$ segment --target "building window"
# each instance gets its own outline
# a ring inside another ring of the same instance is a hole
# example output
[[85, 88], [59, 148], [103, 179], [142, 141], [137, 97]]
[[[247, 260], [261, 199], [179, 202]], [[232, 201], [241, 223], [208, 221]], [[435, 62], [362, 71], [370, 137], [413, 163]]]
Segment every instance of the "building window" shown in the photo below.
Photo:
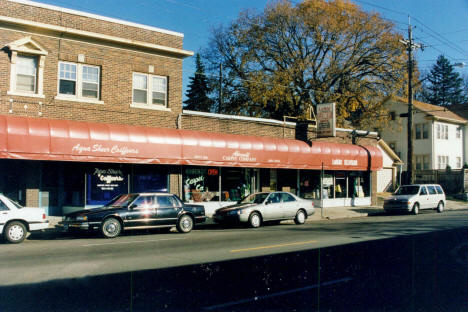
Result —
[[158, 76], [146, 74], [133, 73], [133, 103], [139, 105], [145, 106], [149, 108], [154, 107], [167, 107], [167, 77]]
[[438, 156], [438, 169], [446, 169], [446, 168], [449, 163], [449, 156]]
[[456, 157], [456, 167], [457, 169], [461, 169], [462, 167], [462, 158], [460, 157]]
[[429, 155], [417, 155], [415, 156], [416, 164], [416, 170], [429, 170]]
[[88, 65], [65, 62], [59, 62], [59, 95], [72, 98], [98, 100], [100, 91], [100, 68], [96, 66], [92, 66]]
[[16, 75], [17, 73], [16, 82], [16, 91], [20, 91], [29, 92], [35, 93], [37, 89], [36, 85], [37, 81], [37, 57], [33, 56], [22, 55], [18, 55], [16, 62]]
[[456, 130], [456, 137], [457, 139], [461, 138], [462, 131], [461, 127], [457, 127]]
[[390, 114], [390, 120], [395, 121], [396, 119], [396, 112], [395, 111], [391, 111]]
[[437, 124], [437, 139], [441, 139], [448, 140], [448, 125]]
[[422, 123], [424, 124], [416, 124], [415, 127], [415, 139], [428, 139], [428, 127], [427, 123]]
[[39, 97], [44, 98], [43, 91], [43, 77], [45, 57], [48, 53], [37, 43], [30, 38], [32, 37], [25, 37], [9, 44], [6, 46], [11, 53], [10, 82], [10, 88], [6, 94], [33, 97]]

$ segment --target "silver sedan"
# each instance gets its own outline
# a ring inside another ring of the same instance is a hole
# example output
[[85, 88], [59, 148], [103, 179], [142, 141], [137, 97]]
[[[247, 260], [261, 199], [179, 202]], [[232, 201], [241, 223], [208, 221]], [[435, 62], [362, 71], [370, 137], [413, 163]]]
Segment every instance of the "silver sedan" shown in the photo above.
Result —
[[255, 193], [248, 196], [241, 200], [237, 204], [218, 209], [213, 216], [214, 221], [218, 223], [248, 223], [251, 227], [256, 228], [260, 226], [262, 222], [269, 221], [294, 220], [296, 224], [304, 224], [308, 216], [313, 215], [315, 211], [314, 206], [312, 201], [303, 199], [289, 192], [277, 192], [267, 193], [263, 192], [261, 193]]

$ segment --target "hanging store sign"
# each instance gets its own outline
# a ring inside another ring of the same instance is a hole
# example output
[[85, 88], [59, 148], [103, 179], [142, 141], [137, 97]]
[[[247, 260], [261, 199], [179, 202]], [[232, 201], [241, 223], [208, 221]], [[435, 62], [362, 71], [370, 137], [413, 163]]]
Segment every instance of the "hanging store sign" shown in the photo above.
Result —
[[336, 137], [336, 122], [335, 103], [327, 103], [323, 104], [317, 104], [317, 138], [328, 137]]

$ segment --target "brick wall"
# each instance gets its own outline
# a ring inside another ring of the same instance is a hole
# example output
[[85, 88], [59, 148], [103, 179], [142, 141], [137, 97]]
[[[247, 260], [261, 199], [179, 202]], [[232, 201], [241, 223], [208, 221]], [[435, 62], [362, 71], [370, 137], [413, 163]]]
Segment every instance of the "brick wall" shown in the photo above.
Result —
[[127, 25], [122, 24], [69, 13], [65, 13], [60, 11], [12, 2], [5, 0], [0, 0], [0, 15], [58, 26], [62, 26], [79, 30], [113, 36], [165, 46], [176, 48], [182, 48], [183, 42], [183, 37]]
[[[296, 130], [294, 126], [287, 124], [277, 124], [263, 123], [245, 120], [239, 120], [212, 118], [214, 117], [183, 114], [181, 118], [181, 128], [191, 130], [227, 133], [243, 135], [249, 135], [277, 138], [296, 139]], [[307, 135], [309, 141], [317, 141], [341, 143], [346, 143], [350, 144], [352, 141], [351, 134], [348, 132], [337, 131], [337, 137], [321, 138], [317, 139], [315, 129], [310, 125]], [[366, 145], [377, 146], [377, 140], [370, 138], [361, 138], [357, 141], [359, 145]]]
[[[5, 49], [0, 52], [0, 114], [8, 114], [10, 109], [17, 115], [48, 118], [147, 126], [154, 126], [172, 128], [176, 127], [177, 116], [182, 110], [182, 59], [178, 57], [168, 57], [163, 55], [120, 48], [103, 44], [99, 44], [82, 41], [63, 39], [54, 36], [31, 32], [25, 32], [10, 25], [10, 29], [0, 31], [0, 44], [1, 48], [19, 39], [29, 36], [49, 53], [45, 58], [44, 75], [44, 92], [45, 98], [38, 98], [7, 95], [9, 89], [11, 61], [10, 56]], [[99, 66], [101, 71], [101, 100], [105, 104], [86, 103], [75, 101], [65, 101], [55, 99], [58, 92], [58, 61], [78, 62], [79, 53], [85, 56], [84, 64]], [[168, 77], [168, 107], [171, 111], [144, 109], [131, 107], [132, 99], [132, 72], [146, 73]], [[0, 0], [0, 14], [6, 14], [4, 6], [18, 6], [18, 4]], [[154, 72], [150, 73], [150, 66], [154, 67]]]

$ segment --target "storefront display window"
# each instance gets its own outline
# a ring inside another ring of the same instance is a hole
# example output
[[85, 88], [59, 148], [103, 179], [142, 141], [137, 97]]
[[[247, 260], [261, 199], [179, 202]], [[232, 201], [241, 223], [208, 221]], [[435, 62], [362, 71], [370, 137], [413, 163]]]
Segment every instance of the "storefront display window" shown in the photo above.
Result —
[[239, 168], [223, 168], [221, 177], [222, 193], [222, 201], [238, 201], [252, 193], [251, 186], [251, 169]]
[[86, 174], [86, 205], [104, 205], [116, 196], [120, 194], [129, 193], [128, 184], [128, 174], [121, 168], [112, 168], [94, 167], [92, 172]]
[[284, 170], [278, 169], [277, 172], [277, 179], [278, 189], [276, 190], [283, 191], [287, 191], [296, 194], [298, 181], [297, 180], [297, 170], [288, 170], [290, 169]]
[[184, 169], [183, 184], [183, 200], [187, 202], [191, 201], [195, 202], [210, 201], [219, 201], [219, 168], [199, 167], [190, 167]]
[[349, 175], [349, 188], [348, 193], [349, 191], [349, 197], [355, 198], [370, 197], [370, 176], [368, 172], [350, 172]]
[[321, 175], [320, 171], [304, 170], [300, 172], [300, 190], [299, 195], [304, 198], [309, 199], [321, 199], [320, 192], [320, 179]]

